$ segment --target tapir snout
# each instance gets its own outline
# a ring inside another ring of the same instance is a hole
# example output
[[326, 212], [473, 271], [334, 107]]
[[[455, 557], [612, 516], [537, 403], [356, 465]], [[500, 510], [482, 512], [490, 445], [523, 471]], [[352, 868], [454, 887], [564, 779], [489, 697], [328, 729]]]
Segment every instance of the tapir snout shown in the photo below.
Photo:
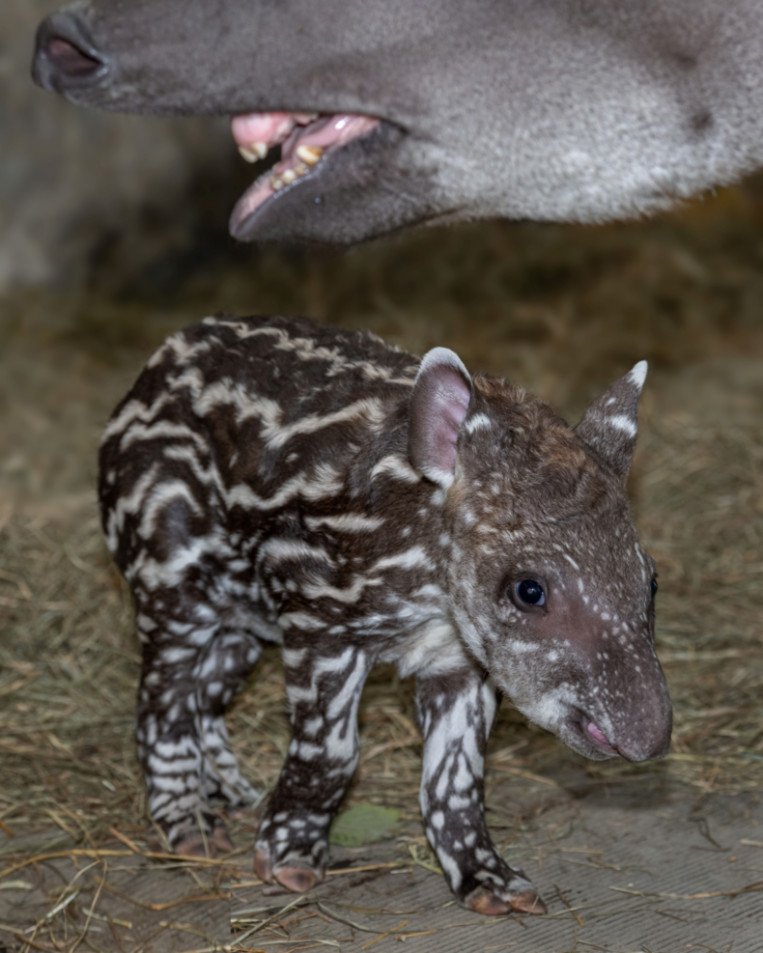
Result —
[[595, 612], [579, 603], [573, 617], [586, 621], [587, 634], [576, 643], [574, 626], [569, 633], [571, 663], [564, 676], [575, 697], [574, 727], [586, 744], [596, 748], [594, 755], [619, 756], [629, 761], [640, 762], [665, 756], [669, 752], [672, 728], [672, 706], [665, 677], [654, 647], [654, 620], [651, 612], [635, 615], [630, 623], [608, 619], [603, 622], [601, 608]]
[[670, 749], [672, 726], [672, 707], [666, 682], [659, 663], [655, 656], [652, 675], [646, 680], [638, 676], [625, 685], [622, 695], [624, 702], [623, 709], [612, 719], [616, 754], [629, 761], [638, 762], [661, 758], [667, 755]]
[[763, 165], [763, 26], [757, 0], [674, 0], [581, 4], [575, 0], [419, 0], [218, 0], [133, 0], [129, 3], [90, 0], [53, 15], [39, 29], [33, 72], [37, 83], [84, 105], [139, 113], [239, 115], [251, 137], [235, 141], [252, 160], [280, 147], [276, 169], [259, 176], [232, 222], [234, 237], [345, 243], [371, 238], [412, 224], [485, 217], [590, 222], [644, 214]]

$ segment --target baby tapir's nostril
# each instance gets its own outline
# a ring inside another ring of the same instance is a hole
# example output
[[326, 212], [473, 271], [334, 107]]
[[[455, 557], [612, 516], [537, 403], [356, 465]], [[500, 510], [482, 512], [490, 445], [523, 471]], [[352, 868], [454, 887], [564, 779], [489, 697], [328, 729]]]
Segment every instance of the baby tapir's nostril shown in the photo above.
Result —
[[66, 13], [57, 13], [45, 20], [38, 29], [32, 71], [34, 80], [45, 89], [64, 93], [71, 88], [79, 87], [103, 75], [106, 60], [95, 48], [85, 27], [77, 17]]

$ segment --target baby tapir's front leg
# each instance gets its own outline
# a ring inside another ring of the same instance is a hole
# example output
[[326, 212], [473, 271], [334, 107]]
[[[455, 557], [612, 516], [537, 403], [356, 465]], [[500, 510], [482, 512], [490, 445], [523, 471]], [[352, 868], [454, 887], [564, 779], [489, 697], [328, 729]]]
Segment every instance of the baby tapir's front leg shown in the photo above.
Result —
[[358, 751], [357, 711], [363, 686], [373, 662], [373, 656], [364, 649], [344, 644], [335, 637], [321, 638], [320, 633], [311, 633], [309, 639], [285, 640], [284, 658], [287, 690], [293, 734], [277, 785], [269, 801], [255, 842], [255, 871], [266, 882], [276, 881], [295, 893], [308, 890], [323, 877], [327, 858], [329, 828], [357, 765]]
[[417, 704], [424, 741], [423, 767], [420, 800], [428, 837], [452, 891], [462, 904], [482, 914], [504, 914], [513, 910], [544, 914], [546, 907], [522, 872], [511, 869], [495, 849], [487, 829], [484, 814], [484, 754], [496, 707], [496, 690], [475, 667], [445, 675], [417, 680]]

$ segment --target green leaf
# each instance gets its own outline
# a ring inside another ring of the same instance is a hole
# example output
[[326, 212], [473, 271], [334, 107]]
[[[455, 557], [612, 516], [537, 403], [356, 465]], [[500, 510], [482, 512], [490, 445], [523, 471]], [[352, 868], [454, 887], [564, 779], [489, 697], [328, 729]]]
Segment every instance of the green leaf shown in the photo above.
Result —
[[332, 827], [330, 837], [331, 843], [348, 847], [356, 847], [382, 840], [399, 820], [399, 810], [383, 807], [368, 803], [359, 803], [338, 814]]

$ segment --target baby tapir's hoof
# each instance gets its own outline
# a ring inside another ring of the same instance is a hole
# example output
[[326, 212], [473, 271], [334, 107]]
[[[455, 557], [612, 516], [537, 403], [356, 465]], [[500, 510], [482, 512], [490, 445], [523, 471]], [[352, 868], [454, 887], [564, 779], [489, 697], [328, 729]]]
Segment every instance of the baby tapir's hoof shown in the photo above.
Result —
[[260, 847], [255, 851], [254, 864], [255, 873], [265, 883], [277, 883], [292, 893], [305, 893], [324, 879], [324, 870], [315, 868], [309, 865], [306, 858], [297, 858], [288, 857], [284, 858], [285, 862], [273, 865], [270, 855], [266, 849]]
[[217, 823], [209, 833], [205, 834], [197, 830], [184, 834], [173, 846], [173, 852], [182, 856], [205, 857], [216, 857], [233, 851], [233, 845], [225, 827], [222, 823]]
[[505, 886], [489, 882], [474, 889], [464, 897], [462, 902], [464, 906], [480, 914], [492, 916], [506, 915], [512, 912], [519, 912], [531, 914], [543, 914], [547, 912], [546, 906], [531, 883], [523, 877], [518, 875], [512, 877]]

